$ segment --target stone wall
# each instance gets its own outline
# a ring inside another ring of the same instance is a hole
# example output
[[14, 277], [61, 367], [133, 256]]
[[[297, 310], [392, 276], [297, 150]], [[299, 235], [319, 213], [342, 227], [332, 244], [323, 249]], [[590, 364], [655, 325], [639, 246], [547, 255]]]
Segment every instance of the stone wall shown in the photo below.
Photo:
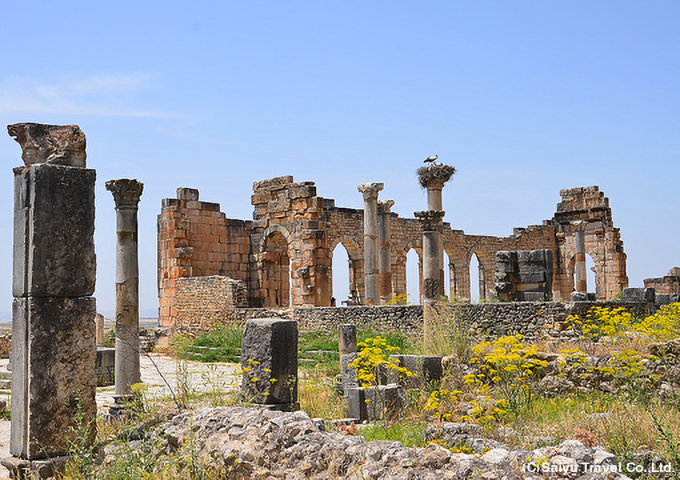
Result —
[[174, 303], [174, 309], [176, 315], [173, 319], [173, 324], [191, 327], [210, 327], [217, 319], [226, 318], [234, 308], [234, 306], [242, 307], [247, 306], [247, 293], [243, 283], [223, 276], [214, 275], [201, 277], [185, 277], [176, 279], [176, 289]]
[[654, 288], [657, 294], [680, 294], [680, 268], [675, 267], [670, 270], [666, 276], [658, 278], [652, 278], [644, 279], [644, 286], [647, 288]]
[[[574, 338], [574, 333], [569, 331], [566, 320], [569, 315], [577, 315], [584, 319], [591, 307], [623, 308], [637, 316], [641, 317], [649, 314], [650, 305], [642, 302], [575, 302], [571, 303], [559, 302], [505, 302], [503, 303], [469, 304], [437, 304], [437, 315], [444, 324], [455, 318], [471, 329], [476, 334], [486, 334], [493, 336], [521, 334], [528, 337]], [[220, 322], [243, 324], [249, 319], [274, 317], [297, 320], [301, 331], [316, 331], [335, 332], [339, 324], [352, 324], [371, 327], [378, 331], [400, 331], [418, 335], [423, 329], [423, 308], [420, 304], [408, 306], [375, 306], [296, 308], [280, 309], [250, 308], [238, 308], [231, 311], [224, 317], [215, 319]], [[188, 324], [180, 326], [189, 327], [200, 326]], [[202, 324], [200, 328], [208, 328], [209, 324]]]

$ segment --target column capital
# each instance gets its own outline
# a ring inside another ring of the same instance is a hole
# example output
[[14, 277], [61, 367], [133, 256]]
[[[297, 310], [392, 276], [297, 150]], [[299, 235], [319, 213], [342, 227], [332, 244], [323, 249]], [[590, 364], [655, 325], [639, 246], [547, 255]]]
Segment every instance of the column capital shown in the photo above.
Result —
[[79, 167], [86, 168], [86, 137], [78, 125], [50, 125], [34, 123], [18, 123], [7, 126], [8, 134], [18, 142], [22, 149], [22, 159], [26, 166], [34, 164], [40, 164], [44, 163], [57, 165]]
[[432, 189], [441, 190], [446, 182], [448, 182], [456, 171], [455, 167], [447, 165], [434, 163], [427, 166], [420, 167], [416, 172], [418, 176], [421, 187], [429, 190]]
[[390, 199], [387, 199], [383, 200], [378, 200], [378, 213], [381, 214], [386, 214], [391, 213], [391, 208], [395, 203], [395, 201]]
[[445, 211], [439, 211], [429, 210], [427, 211], [422, 211], [414, 212], [414, 214], [422, 223], [424, 231], [436, 231], [441, 221], [445, 214]]
[[374, 182], [372, 183], [365, 183], [358, 185], [358, 191], [363, 194], [364, 200], [368, 200], [372, 198], [377, 198], [378, 194], [384, 187], [384, 183], [380, 182]]
[[105, 186], [108, 191], [112, 192], [117, 210], [118, 209], [123, 208], [128, 208], [136, 209], [143, 190], [143, 184], [135, 179], [118, 179], [116, 180], [110, 180], [106, 182]]

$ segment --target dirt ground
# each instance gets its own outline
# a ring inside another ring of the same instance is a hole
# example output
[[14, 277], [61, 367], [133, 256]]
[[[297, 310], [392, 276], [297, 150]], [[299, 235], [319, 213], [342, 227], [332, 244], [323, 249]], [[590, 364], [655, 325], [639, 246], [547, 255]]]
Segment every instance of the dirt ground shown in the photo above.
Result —
[[[151, 399], [155, 397], [166, 397], [170, 395], [170, 390], [166, 382], [175, 390], [177, 389], [177, 362], [173, 358], [159, 354], [145, 354], [140, 357], [140, 365], [142, 382], [148, 386], [148, 397]], [[240, 381], [240, 376], [237, 372], [238, 365], [222, 363], [211, 364], [214, 368], [205, 363], [187, 361], [187, 370], [190, 388], [198, 392], [207, 391], [212, 384], [221, 383], [223, 391], [237, 388]], [[107, 413], [113, 401], [114, 386], [98, 388], [96, 397], [99, 413]], [[10, 420], [0, 420], [0, 458], [9, 457], [10, 429]], [[4, 467], [0, 466], [0, 480], [9, 479], [9, 473]], [[6, 400], [9, 406], [10, 394], [6, 391], [0, 391], [0, 400]], [[8, 360], [0, 360], [0, 371], [6, 371]]]

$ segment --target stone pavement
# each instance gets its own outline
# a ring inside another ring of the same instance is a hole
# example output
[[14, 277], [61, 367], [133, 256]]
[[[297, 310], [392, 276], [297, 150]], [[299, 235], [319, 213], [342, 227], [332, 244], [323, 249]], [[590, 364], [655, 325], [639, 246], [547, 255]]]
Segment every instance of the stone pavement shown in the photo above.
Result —
[[[190, 388], [196, 392], [205, 392], [211, 390], [211, 385], [220, 385], [220, 389], [224, 391], [236, 390], [240, 383], [239, 365], [231, 363], [220, 363], [208, 364], [192, 361], [186, 361], [186, 367], [187, 377]], [[141, 381], [148, 386], [147, 398], [152, 399], [170, 396], [170, 390], [167, 385], [166, 380], [175, 392], [177, 392], [177, 361], [173, 358], [155, 353], [140, 355]], [[115, 386], [97, 388], [96, 400], [99, 414], [107, 414], [112, 403]], [[0, 458], [9, 457], [10, 420], [0, 420]], [[0, 390], [0, 400], [6, 400], [9, 406], [10, 395], [8, 390]], [[0, 480], [9, 479], [9, 472], [0, 465]], [[8, 360], [3, 358], [0, 362], [0, 371], [6, 370]]]

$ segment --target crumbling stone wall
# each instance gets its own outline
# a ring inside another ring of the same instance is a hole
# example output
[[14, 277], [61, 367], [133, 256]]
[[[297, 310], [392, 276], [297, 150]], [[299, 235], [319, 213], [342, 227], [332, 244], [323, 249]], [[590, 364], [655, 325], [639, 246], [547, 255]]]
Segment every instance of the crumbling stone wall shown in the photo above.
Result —
[[176, 324], [189, 327], [211, 327], [216, 320], [227, 319], [235, 307], [248, 307], [248, 302], [246, 289], [243, 283], [224, 276], [214, 275], [201, 277], [181, 277], [176, 280], [174, 306], [176, 313]]
[[554, 283], [555, 288], [563, 298], [568, 298], [574, 289], [574, 258], [576, 250], [575, 240], [576, 232], [583, 232], [585, 237], [585, 251], [593, 259], [596, 279], [595, 291], [597, 299], [602, 300], [611, 298], [628, 286], [628, 278], [626, 272], [626, 255], [624, 251], [619, 229], [614, 227], [609, 200], [597, 186], [589, 186], [560, 190], [562, 200], [558, 205], [554, 219], [559, 265]]
[[[220, 211], [219, 204], [199, 201], [197, 189], [179, 188], [176, 199], [164, 199], [158, 221], [160, 324], [164, 326], [201, 322], [200, 318], [211, 315], [210, 311], [193, 313], [197, 318], [191, 319], [186, 308], [179, 323], [178, 297], [178, 278], [221, 276], [242, 282], [246, 289], [248, 306], [254, 308], [330, 306], [332, 291], [332, 256], [340, 242], [348, 252], [351, 288], [362, 302], [364, 291], [364, 226], [363, 210], [336, 207], [334, 200], [318, 196], [314, 182], [294, 182], [292, 175], [254, 182], [251, 201], [254, 209], [252, 221], [228, 219]], [[450, 298], [469, 299], [471, 291], [469, 265], [474, 254], [479, 260], [481, 297], [490, 299], [493, 295], [496, 252], [502, 251], [552, 250], [552, 299], [568, 299], [573, 289], [574, 233], [580, 229], [585, 231], [586, 249], [596, 263], [597, 299], [609, 299], [628, 284], [625, 269], [625, 256], [619, 230], [613, 226], [608, 200], [597, 186], [560, 191], [562, 200], [553, 219], [524, 228], [518, 228], [508, 237], [469, 235], [444, 223], [441, 242], [450, 262]], [[415, 218], [402, 218], [395, 212], [385, 213], [390, 223], [390, 261], [393, 295], [406, 294], [406, 261], [408, 252], [414, 248], [420, 259], [422, 252], [422, 223]], [[422, 292], [422, 268], [420, 268], [420, 288]]]
[[675, 267], [669, 270], [666, 276], [658, 278], [652, 278], [644, 279], [644, 286], [647, 288], [654, 288], [657, 294], [680, 294], [680, 267]]
[[552, 278], [553, 256], [551, 250], [533, 250], [529, 251], [501, 251], [496, 253], [495, 287], [496, 292], [500, 299], [506, 301], [543, 301], [551, 299], [552, 290], [551, 286]]
[[177, 302], [182, 300], [187, 288], [185, 283], [182, 291], [178, 291], [178, 283], [183, 279], [193, 277], [224, 276], [248, 285], [250, 278], [250, 266], [252, 259], [250, 252], [250, 237], [252, 230], [252, 222], [239, 220], [227, 219], [220, 209], [220, 204], [199, 201], [199, 190], [184, 188], [177, 188], [177, 199], [163, 199], [161, 214], [158, 218], [158, 252], [159, 318], [162, 325], [174, 325], [181, 314], [187, 322], [186, 309], [178, 310]]

